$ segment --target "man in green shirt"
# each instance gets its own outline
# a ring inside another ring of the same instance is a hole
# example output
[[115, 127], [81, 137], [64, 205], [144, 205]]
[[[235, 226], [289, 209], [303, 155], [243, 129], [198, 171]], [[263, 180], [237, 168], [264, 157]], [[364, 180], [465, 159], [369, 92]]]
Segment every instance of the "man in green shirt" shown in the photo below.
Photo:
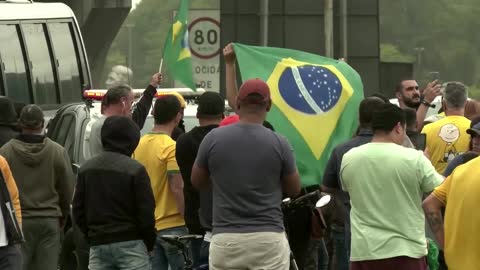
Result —
[[343, 158], [340, 173], [342, 188], [349, 193], [352, 207], [350, 215], [351, 219], [351, 269], [398, 269], [421, 270], [426, 269], [425, 255], [427, 254], [427, 242], [425, 236], [425, 219], [422, 207], [422, 194], [431, 191], [443, 182], [443, 177], [437, 173], [429, 160], [419, 151], [401, 146], [405, 136], [405, 114], [401, 109], [392, 104], [383, 104], [378, 111], [374, 113], [372, 124], [374, 135], [372, 142], [350, 150]]

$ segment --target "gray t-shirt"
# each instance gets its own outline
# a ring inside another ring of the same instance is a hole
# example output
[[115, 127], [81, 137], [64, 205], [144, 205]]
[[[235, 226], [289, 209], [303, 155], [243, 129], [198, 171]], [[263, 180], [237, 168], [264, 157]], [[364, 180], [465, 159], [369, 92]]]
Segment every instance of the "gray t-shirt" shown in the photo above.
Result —
[[103, 152], [103, 145], [101, 139], [101, 130], [105, 121], [107, 117], [103, 115], [92, 124], [91, 129], [89, 136], [86, 136], [86, 141], [88, 144], [88, 146], [85, 152], [85, 160], [90, 159], [90, 158]]
[[212, 130], [204, 139], [200, 146], [196, 161], [197, 166], [208, 169], [212, 180], [213, 190], [213, 234], [222, 233], [280, 232], [284, 231], [283, 216], [281, 209], [282, 193], [282, 185], [281, 180], [283, 176], [291, 174], [296, 171], [295, 161], [292, 148], [284, 137], [260, 125], [254, 124], [238, 123]]

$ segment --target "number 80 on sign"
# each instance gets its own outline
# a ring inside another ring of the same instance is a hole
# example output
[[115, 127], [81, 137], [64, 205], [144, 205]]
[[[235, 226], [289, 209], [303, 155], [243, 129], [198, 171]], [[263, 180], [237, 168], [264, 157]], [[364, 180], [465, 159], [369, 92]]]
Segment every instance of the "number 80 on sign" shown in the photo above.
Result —
[[219, 34], [220, 28], [220, 23], [216, 20], [210, 17], [200, 17], [191, 22], [189, 28], [189, 42], [192, 54], [197, 57], [203, 59], [209, 59], [214, 57], [220, 54], [221, 50], [220, 45], [220, 38]]

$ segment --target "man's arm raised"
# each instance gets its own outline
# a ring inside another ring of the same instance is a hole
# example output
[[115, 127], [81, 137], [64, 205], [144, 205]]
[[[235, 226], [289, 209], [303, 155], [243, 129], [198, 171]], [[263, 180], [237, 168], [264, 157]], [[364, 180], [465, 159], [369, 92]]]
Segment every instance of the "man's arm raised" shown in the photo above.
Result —
[[[426, 102], [431, 104], [435, 99], [437, 96], [441, 94], [441, 85], [437, 82], [439, 81], [433, 81], [428, 84], [423, 93], [423, 98]], [[428, 110], [430, 107], [422, 103], [418, 108], [417, 111], [416, 115], [417, 125], [417, 130], [422, 130], [424, 121]]]
[[236, 99], [238, 91], [237, 92], [236, 75], [236, 56], [233, 47], [232, 42], [223, 48], [223, 53], [226, 67], [225, 71], [226, 77], [226, 95], [229, 106], [236, 112]]

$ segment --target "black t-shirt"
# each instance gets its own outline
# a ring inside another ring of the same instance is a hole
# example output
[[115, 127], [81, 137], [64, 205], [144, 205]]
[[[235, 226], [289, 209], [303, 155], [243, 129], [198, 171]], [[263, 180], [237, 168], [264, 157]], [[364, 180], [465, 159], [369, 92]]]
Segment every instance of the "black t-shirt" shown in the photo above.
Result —
[[185, 217], [185, 221], [190, 233], [197, 234], [203, 234], [205, 230], [211, 230], [212, 226], [212, 195], [210, 190], [203, 190], [199, 192], [191, 185], [191, 173], [198, 151], [200, 144], [205, 136], [219, 125], [207, 125], [209, 126], [196, 127], [190, 131], [181, 135], [177, 140], [176, 145], [176, 157], [184, 183]]
[[[339, 145], [335, 147], [329, 159], [323, 176], [323, 180], [322, 184], [327, 187], [341, 190], [340, 174], [340, 170], [343, 157], [348, 151], [355, 147], [371, 142], [373, 135], [373, 131], [366, 129], [359, 129], [356, 137], [345, 143]], [[350, 208], [350, 202], [348, 193], [342, 192], [340, 198], [336, 198], [335, 202], [337, 215], [335, 219], [335, 223], [340, 226], [344, 225], [345, 220], [345, 216]]]

